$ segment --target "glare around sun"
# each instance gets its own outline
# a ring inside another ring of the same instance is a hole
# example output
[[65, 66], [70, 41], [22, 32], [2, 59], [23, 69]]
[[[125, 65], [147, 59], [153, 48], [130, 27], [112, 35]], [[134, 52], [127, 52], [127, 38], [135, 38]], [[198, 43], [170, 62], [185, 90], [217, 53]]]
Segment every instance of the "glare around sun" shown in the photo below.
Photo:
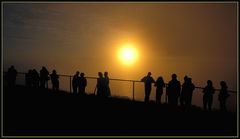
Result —
[[125, 45], [124, 45], [120, 48], [118, 56], [119, 60], [124, 64], [129, 65], [134, 63], [135, 62], [136, 62], [138, 55], [136, 48], [131, 44], [127, 44]]

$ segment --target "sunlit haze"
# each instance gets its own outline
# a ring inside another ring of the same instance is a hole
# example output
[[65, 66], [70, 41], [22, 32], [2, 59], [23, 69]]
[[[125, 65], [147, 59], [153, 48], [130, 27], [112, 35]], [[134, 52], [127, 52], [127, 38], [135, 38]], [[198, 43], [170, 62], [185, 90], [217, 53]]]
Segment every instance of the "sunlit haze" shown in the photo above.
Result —
[[[85, 73], [85, 76], [92, 76], [96, 77], [99, 71], [103, 72], [107, 71], [110, 78], [127, 79], [139, 80], [150, 71], [155, 80], [161, 75], [166, 83], [170, 80], [173, 73], [177, 74], [177, 78], [182, 83], [185, 75], [192, 77], [192, 81], [196, 86], [205, 87], [207, 80], [212, 80], [214, 88], [220, 88], [220, 81], [225, 80], [230, 90], [237, 90], [237, 3], [231, 3], [161, 3], [157, 3], [4, 3], [3, 8], [3, 67], [5, 71], [13, 64], [18, 71], [25, 72], [34, 68], [38, 71], [45, 65], [50, 72], [55, 68], [57, 73], [62, 74], [74, 75], [77, 70]], [[110, 85], [113, 95], [115, 91], [119, 96], [132, 96], [132, 83], [118, 82], [111, 81]], [[140, 87], [137, 89], [140, 85], [136, 84], [136, 97], [142, 99], [144, 89]], [[200, 90], [197, 90], [196, 96], [193, 101], [202, 104], [202, 94]], [[69, 79], [60, 76], [60, 88], [68, 85]], [[88, 80], [87, 91], [93, 91], [95, 86], [95, 81]], [[232, 101], [236, 102], [236, 96], [228, 100], [228, 104]], [[156, 92], [153, 88], [151, 96], [153, 100]]]

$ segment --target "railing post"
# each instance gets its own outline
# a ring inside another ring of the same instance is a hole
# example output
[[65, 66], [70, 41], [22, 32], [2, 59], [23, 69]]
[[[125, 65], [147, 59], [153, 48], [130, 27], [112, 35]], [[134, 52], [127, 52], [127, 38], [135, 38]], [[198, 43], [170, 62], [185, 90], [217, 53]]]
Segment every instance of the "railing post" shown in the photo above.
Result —
[[72, 93], [72, 87], [71, 76], [69, 76], [70, 78], [70, 93]]
[[134, 99], [135, 95], [134, 97], [135, 93], [134, 95], [135, 91], [134, 93], [135, 89], [135, 82], [133, 80], [133, 102], [135, 98]]

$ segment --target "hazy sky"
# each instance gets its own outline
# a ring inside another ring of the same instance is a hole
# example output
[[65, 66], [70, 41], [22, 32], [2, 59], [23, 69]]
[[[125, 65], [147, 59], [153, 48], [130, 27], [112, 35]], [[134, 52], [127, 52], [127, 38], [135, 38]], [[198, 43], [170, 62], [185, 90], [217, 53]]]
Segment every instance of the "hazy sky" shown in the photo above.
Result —
[[[219, 81], [224, 80], [228, 83], [229, 89], [237, 90], [237, 3], [131, 3], [47, 3], [43, 4], [19, 3], [3, 3], [3, 47], [4, 69], [6, 70], [10, 65], [14, 65], [18, 70], [24, 72], [31, 68], [36, 68], [38, 71], [44, 64], [49, 70], [56, 69], [58, 73], [67, 74], [74, 74], [76, 70], [83, 72], [88, 76], [97, 76], [97, 71], [108, 71], [111, 78], [115, 78], [134, 79], [138, 80], [150, 70], [156, 79], [161, 74], [167, 82], [169, 81], [172, 73], [176, 73], [181, 81], [185, 75], [192, 77], [194, 83], [198, 86], [205, 86], [208, 79], [212, 79], [216, 88], [220, 88]], [[118, 50], [122, 45], [127, 43], [131, 43], [139, 50], [139, 58], [133, 65], [125, 66], [117, 59]]]

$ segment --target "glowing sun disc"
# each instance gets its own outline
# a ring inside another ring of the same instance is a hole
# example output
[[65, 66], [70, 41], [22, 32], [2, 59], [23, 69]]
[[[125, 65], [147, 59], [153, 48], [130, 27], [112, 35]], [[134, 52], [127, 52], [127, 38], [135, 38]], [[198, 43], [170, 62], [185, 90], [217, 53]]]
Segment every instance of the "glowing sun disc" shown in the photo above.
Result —
[[125, 45], [119, 50], [119, 54], [118, 56], [120, 60], [123, 64], [128, 64], [126, 65], [132, 64], [136, 61], [138, 56], [136, 48], [129, 44], [126, 45]]

